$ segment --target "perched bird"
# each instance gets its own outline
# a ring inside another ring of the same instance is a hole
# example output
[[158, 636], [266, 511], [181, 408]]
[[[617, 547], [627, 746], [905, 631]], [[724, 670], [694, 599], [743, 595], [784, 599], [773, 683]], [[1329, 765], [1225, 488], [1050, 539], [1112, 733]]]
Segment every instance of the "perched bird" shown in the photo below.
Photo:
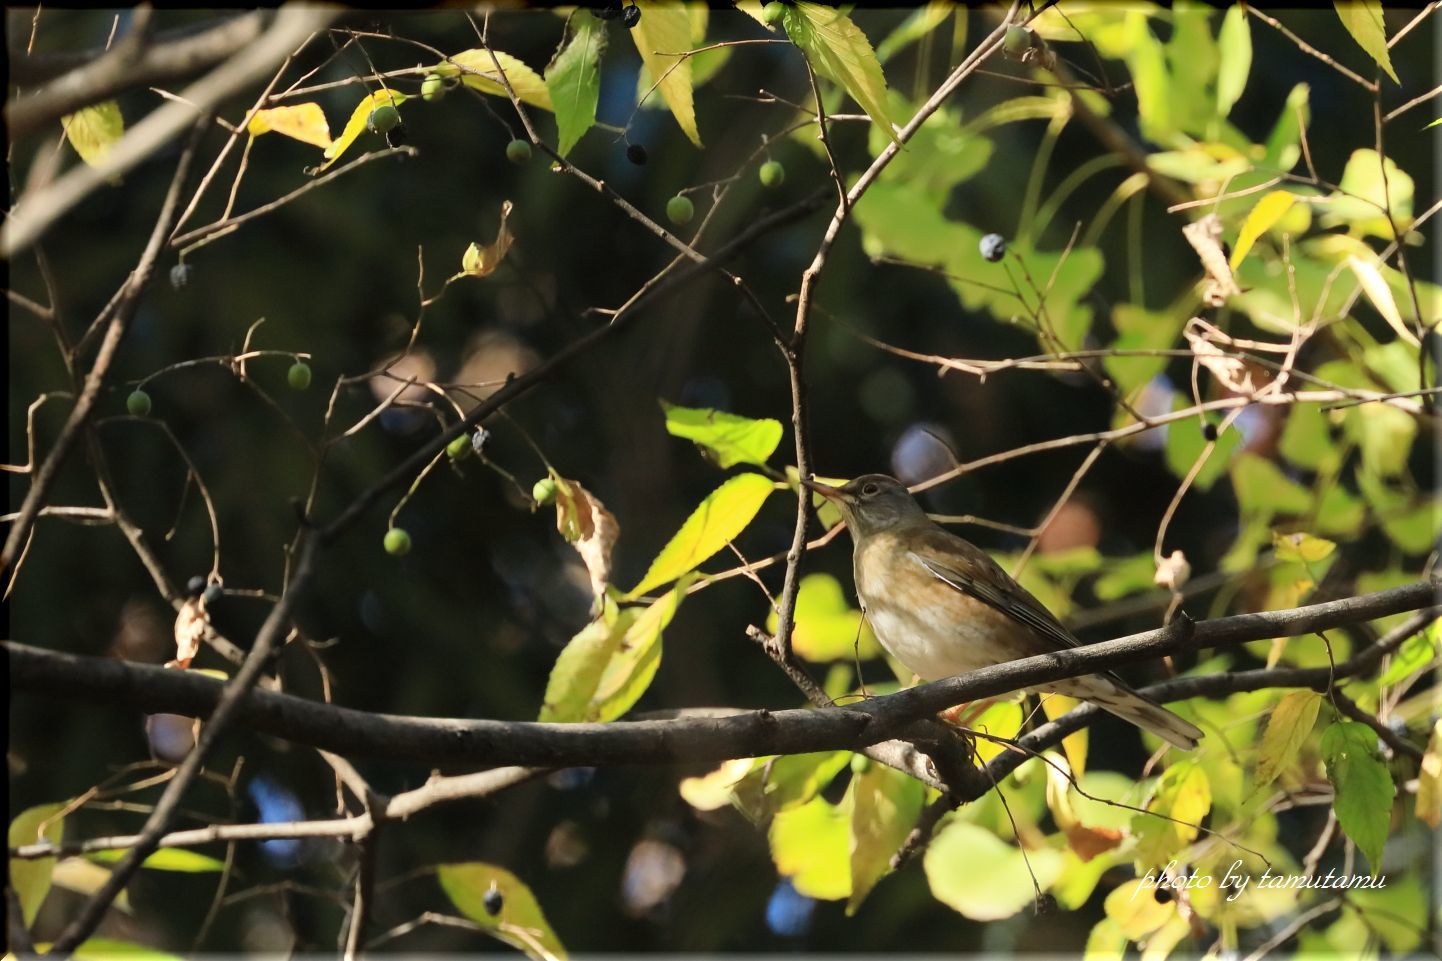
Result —
[[[901, 482], [887, 475], [868, 473], [839, 488], [807, 480], [806, 486], [837, 503], [853, 538], [854, 586], [878, 640], [899, 662], [927, 682], [1021, 658], [1080, 646], [1080, 642], [1035, 598], [980, 549], [934, 523]], [[1203, 731], [1127, 686], [1118, 676], [1109, 672], [1049, 682], [1041, 688], [1093, 703], [1183, 749], [1195, 749]]]

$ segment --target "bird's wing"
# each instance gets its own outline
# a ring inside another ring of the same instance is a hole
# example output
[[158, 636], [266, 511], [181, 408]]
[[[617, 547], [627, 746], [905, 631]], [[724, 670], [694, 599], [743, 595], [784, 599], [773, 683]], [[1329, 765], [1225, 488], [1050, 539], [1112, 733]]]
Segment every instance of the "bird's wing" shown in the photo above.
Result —
[[1080, 643], [1046, 608], [979, 548], [948, 532], [938, 528], [912, 540], [912, 552], [931, 574], [955, 589], [996, 609], [1062, 648], [1079, 647]]

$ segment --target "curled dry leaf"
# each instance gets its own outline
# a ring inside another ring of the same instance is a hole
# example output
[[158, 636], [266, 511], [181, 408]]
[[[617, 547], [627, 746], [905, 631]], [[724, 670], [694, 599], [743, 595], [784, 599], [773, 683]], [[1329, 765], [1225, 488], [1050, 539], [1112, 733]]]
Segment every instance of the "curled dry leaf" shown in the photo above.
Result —
[[594, 595], [599, 598], [603, 595], [609, 581], [611, 554], [619, 533], [619, 526], [615, 518], [605, 507], [603, 503], [576, 481], [557, 477], [556, 509], [558, 530], [580, 555], [587, 569]]
[[1221, 243], [1222, 225], [1218, 215], [1210, 214], [1184, 227], [1182, 231], [1185, 237], [1198, 254], [1207, 275], [1202, 294], [1203, 303], [1215, 308], [1223, 305], [1228, 297], [1241, 293], [1231, 269], [1226, 253]]
[[483, 246], [473, 243], [465, 251], [462, 261], [462, 273], [470, 276], [483, 277], [492, 274], [505, 257], [512, 244], [513, 238], [507, 226], [507, 220], [513, 208], [512, 202], [508, 200], [502, 204], [499, 225], [496, 238], [493, 243]]
[[168, 665], [183, 669], [188, 668], [191, 661], [198, 654], [201, 642], [211, 631], [210, 619], [203, 596], [189, 599], [184, 603], [177, 616], [174, 627], [174, 635], [177, 651], [175, 659]]
[[1194, 316], [1184, 330], [1184, 335], [1196, 361], [1206, 368], [1226, 390], [1239, 394], [1249, 396], [1265, 384], [1265, 374], [1243, 359], [1228, 353], [1217, 346], [1217, 342], [1231, 344], [1231, 338], [1213, 326]]
[[1156, 573], [1154, 577], [1154, 583], [1175, 592], [1181, 588], [1190, 577], [1191, 569], [1183, 551], [1175, 549], [1170, 556], [1164, 559], [1158, 564]]

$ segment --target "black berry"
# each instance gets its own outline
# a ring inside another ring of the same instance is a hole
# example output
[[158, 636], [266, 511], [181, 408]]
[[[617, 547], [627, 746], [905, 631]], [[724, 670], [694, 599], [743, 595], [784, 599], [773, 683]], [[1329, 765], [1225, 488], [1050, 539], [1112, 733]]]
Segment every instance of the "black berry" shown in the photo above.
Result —
[[1043, 893], [1036, 898], [1035, 907], [1035, 913], [1039, 916], [1047, 916], [1057, 913], [1057, 903], [1055, 897], [1048, 893]]
[[647, 164], [647, 152], [643, 146], [639, 144], [630, 144], [626, 149], [626, 157], [632, 163], [639, 166]]
[[483, 906], [489, 915], [495, 916], [500, 913], [504, 905], [504, 899], [499, 889], [495, 887], [491, 887], [483, 897]]
[[1157, 902], [1163, 904], [1170, 903], [1174, 898], [1172, 892], [1166, 888], [1158, 888], [1154, 893], [1154, 897]]
[[206, 587], [206, 580], [204, 576], [197, 575], [190, 578], [187, 583], [187, 593], [194, 598], [200, 596]]
[[1208, 422], [1203, 425], [1202, 432], [1205, 440], [1209, 442], [1213, 442], [1217, 440], [1218, 436], [1218, 431], [1216, 425], [1210, 422]]
[[641, 9], [637, 6], [633, 4], [624, 8], [621, 15], [622, 22], [628, 29], [633, 28], [638, 24], [641, 17]]
[[207, 606], [216, 602], [222, 597], [224, 592], [222, 587], [218, 584], [212, 584], [206, 587], [202, 595], [204, 601]]

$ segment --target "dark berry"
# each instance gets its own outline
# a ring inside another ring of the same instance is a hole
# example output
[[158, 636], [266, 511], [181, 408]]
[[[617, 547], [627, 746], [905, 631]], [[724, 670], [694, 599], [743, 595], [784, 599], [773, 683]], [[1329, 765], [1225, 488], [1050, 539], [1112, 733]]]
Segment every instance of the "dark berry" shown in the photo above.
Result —
[[372, 133], [383, 134], [393, 129], [400, 121], [399, 113], [395, 106], [388, 104], [382, 104], [371, 111], [367, 119], [367, 127]]
[[605, 20], [610, 20], [622, 15], [621, 6], [619, 0], [609, 0], [599, 8], [592, 11], [598, 18]]
[[172, 287], [176, 290], [180, 290], [188, 285], [191, 267], [188, 264], [178, 263], [171, 268], [169, 276]]
[[979, 244], [981, 256], [989, 262], [998, 262], [1004, 257], [1006, 250], [1006, 241], [1000, 234], [992, 233], [982, 237]]
[[482, 452], [490, 436], [490, 432], [483, 428], [477, 428], [470, 438], [471, 445], [474, 450], [478, 454]]
[[404, 144], [408, 140], [407, 127], [402, 123], [386, 133], [386, 138], [388, 146], [399, 146]]
[[141, 389], [137, 389], [128, 395], [126, 402], [127, 411], [132, 415], [140, 417], [148, 416], [152, 408], [151, 399], [147, 392]]
[[648, 159], [647, 152], [643, 146], [639, 144], [630, 144], [626, 149], [626, 157], [632, 163], [639, 166], [646, 164]]
[[306, 390], [312, 381], [312, 370], [305, 362], [298, 360], [287, 370], [287, 379], [290, 386], [296, 390]]
[[190, 597], [199, 597], [206, 588], [206, 577], [197, 575], [190, 578], [187, 582], [187, 592]]
[[215, 603], [220, 600], [224, 593], [223, 588], [218, 584], [211, 584], [204, 589], [202, 596], [205, 604], [210, 605]]
[[504, 904], [504, 899], [499, 889], [493, 886], [487, 891], [483, 897], [483, 906], [488, 914], [495, 916], [501, 912]]
[[1201, 430], [1206, 441], [1213, 442], [1217, 440], [1218, 436], [1218, 431], [1216, 425], [1210, 422], [1206, 422]]
[[785, 180], [785, 168], [779, 161], [769, 160], [760, 167], [758, 173], [760, 181], [764, 187], [773, 188], [780, 186]]
[[519, 165], [524, 164], [532, 158], [532, 146], [527, 140], [517, 138], [510, 141], [505, 148], [506, 157], [511, 163]]
[[390, 528], [384, 536], [383, 545], [386, 552], [394, 556], [403, 556], [409, 552], [412, 545], [410, 536], [407, 531], [401, 528]]
[[694, 204], [689, 198], [678, 194], [668, 201], [666, 207], [666, 213], [669, 220], [674, 224], [680, 226], [686, 225], [694, 218], [695, 212]]
[[1055, 897], [1048, 893], [1043, 893], [1036, 898], [1035, 907], [1035, 913], [1039, 916], [1047, 916], [1057, 913], [1057, 903]]
[[1164, 888], [1158, 888], [1154, 893], [1154, 897], [1157, 902], [1164, 904], [1169, 903], [1175, 898], [1170, 889]]
[[628, 29], [633, 28], [639, 23], [642, 13], [638, 6], [633, 4], [624, 8], [621, 15], [622, 22]]

